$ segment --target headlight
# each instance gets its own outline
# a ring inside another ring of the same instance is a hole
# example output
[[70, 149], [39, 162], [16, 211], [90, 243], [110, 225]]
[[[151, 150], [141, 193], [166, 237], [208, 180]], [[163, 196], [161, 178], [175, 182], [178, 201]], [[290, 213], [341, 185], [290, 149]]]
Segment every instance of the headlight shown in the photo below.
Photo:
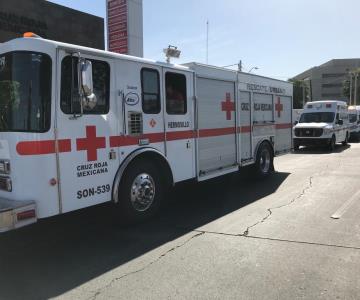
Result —
[[325, 135], [329, 135], [331, 133], [332, 129], [326, 128], [323, 129], [323, 134]]
[[0, 173], [5, 174], [10, 174], [10, 169], [11, 171], [10, 165], [10, 161], [6, 160], [0, 160]]

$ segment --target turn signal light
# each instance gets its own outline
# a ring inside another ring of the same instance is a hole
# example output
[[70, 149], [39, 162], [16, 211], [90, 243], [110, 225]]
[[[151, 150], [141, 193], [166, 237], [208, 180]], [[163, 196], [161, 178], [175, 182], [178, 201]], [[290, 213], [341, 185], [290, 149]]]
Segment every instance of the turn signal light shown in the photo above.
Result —
[[18, 213], [17, 214], [17, 220], [20, 221], [28, 219], [35, 218], [36, 216], [36, 214], [35, 210], [27, 210], [29, 211], [25, 211]]

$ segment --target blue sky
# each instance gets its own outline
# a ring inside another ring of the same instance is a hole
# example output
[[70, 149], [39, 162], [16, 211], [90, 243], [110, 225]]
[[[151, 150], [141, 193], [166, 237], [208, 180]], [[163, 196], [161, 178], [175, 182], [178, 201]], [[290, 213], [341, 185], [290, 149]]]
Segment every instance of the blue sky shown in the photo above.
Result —
[[[356, 0], [222, 0], [181, 0], [177, 1], [163, 0], [143, 0], [144, 8], [144, 57], [158, 60], [165, 60], [161, 50], [169, 44], [178, 46], [182, 51], [182, 56], [178, 63], [193, 61], [206, 62], [206, 21], [209, 20], [209, 64], [220, 66], [234, 64], [242, 59], [245, 71], [255, 66], [259, 67], [257, 74], [283, 79], [291, 77], [313, 66], [319, 65], [333, 58], [349, 58], [360, 57], [359, 21], [360, 1]], [[51, 0], [56, 3], [96, 15], [105, 17], [105, 0]]]

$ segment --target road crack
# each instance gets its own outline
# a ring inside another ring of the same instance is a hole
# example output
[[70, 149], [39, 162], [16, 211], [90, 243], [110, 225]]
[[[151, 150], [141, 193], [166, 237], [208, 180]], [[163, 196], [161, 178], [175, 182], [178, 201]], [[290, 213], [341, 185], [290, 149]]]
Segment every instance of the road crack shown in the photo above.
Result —
[[173, 247], [162, 254], [154, 260], [144, 266], [143, 267], [133, 271], [124, 274], [118, 277], [112, 279], [109, 283], [93, 292], [94, 294], [93, 296], [89, 297], [89, 299], [94, 300], [105, 290], [114, 284], [114, 283], [127, 277], [141, 272], [145, 270], [151, 266], [152, 265], [158, 262], [170, 253], [182, 247], [188, 243], [195, 238], [196, 238], [206, 233], [204, 232], [198, 232], [182, 243], [178, 245]]
[[303, 189], [299, 195], [295, 197], [289, 202], [285, 204], [279, 206], [273, 207], [267, 209], [267, 214], [264, 218], [257, 222], [247, 227], [247, 229], [241, 234], [240, 235], [244, 236], [248, 236], [249, 234], [250, 229], [260, 224], [265, 222], [272, 215], [274, 210], [282, 208], [290, 205], [304, 196], [308, 190], [312, 188], [312, 184], [313, 178], [315, 176], [311, 176], [310, 178], [309, 176], [309, 184]]

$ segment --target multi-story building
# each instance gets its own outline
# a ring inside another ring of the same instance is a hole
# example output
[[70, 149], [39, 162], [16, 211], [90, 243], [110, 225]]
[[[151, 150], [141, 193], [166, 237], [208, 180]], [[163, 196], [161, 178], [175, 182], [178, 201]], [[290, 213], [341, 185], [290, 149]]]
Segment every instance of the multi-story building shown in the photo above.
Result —
[[[358, 59], [333, 59], [319, 66], [311, 68], [294, 77], [292, 79], [303, 81], [305, 85], [309, 88], [310, 94], [308, 100], [325, 100], [330, 99], [341, 100], [349, 102], [349, 98], [348, 95], [344, 95], [343, 86], [345, 81], [351, 79], [349, 74], [360, 67], [360, 58]], [[357, 102], [359, 105], [360, 94], [357, 92]], [[359, 84], [360, 86], [360, 79]]]
[[104, 19], [100, 17], [95, 16], [72, 9], [43, 0], [0, 0], [0, 43], [7, 41], [14, 38], [21, 37], [23, 33], [31, 31], [44, 38], [75, 44], [101, 49], [105, 49], [104, 30]]

